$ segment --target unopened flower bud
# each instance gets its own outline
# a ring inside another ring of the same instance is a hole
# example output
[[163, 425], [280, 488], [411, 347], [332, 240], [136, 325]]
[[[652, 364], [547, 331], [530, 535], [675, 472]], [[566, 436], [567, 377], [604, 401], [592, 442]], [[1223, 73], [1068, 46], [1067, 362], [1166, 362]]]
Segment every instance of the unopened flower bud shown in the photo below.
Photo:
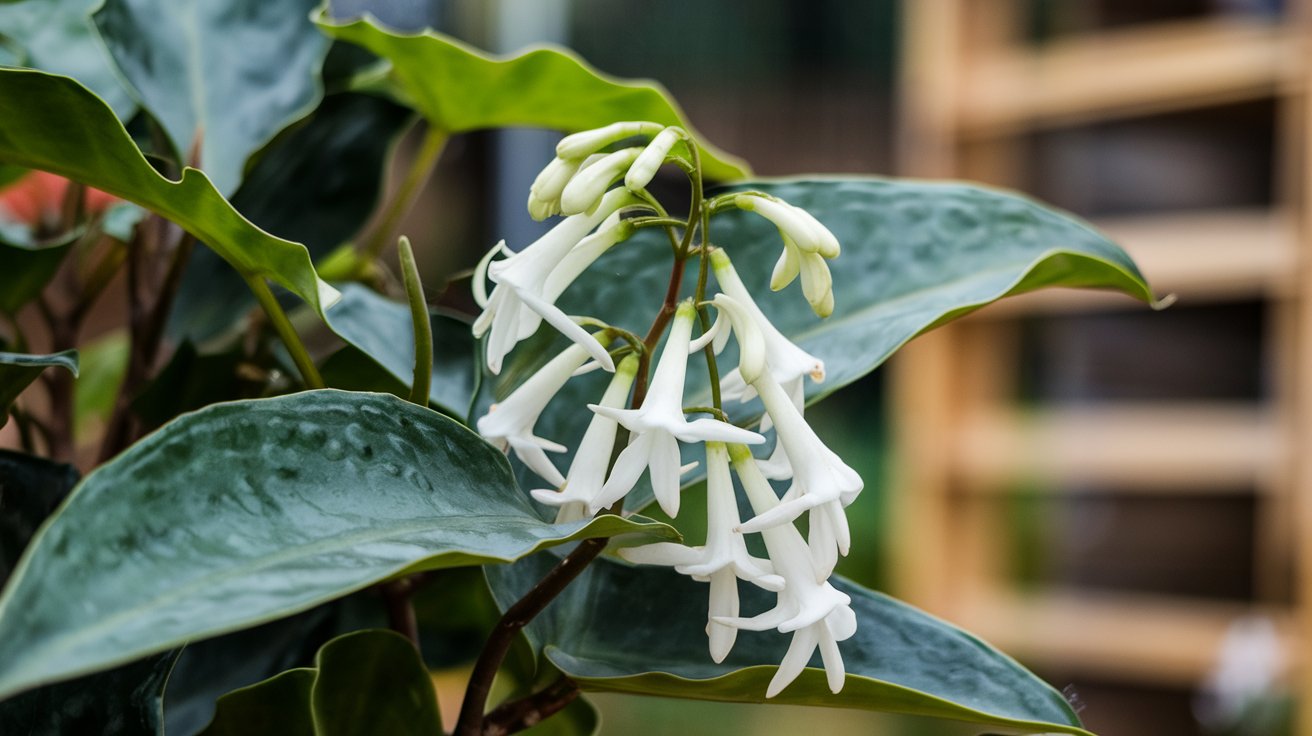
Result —
[[644, 149], [630, 168], [625, 178], [625, 186], [632, 191], [644, 190], [651, 181], [673, 148], [680, 139], [680, 132], [673, 128], [666, 128]]
[[791, 238], [798, 249], [804, 253], [816, 253], [825, 258], [836, 258], [840, 254], [841, 248], [835, 236], [822, 224], [806, 211], [787, 203], [749, 194], [736, 196], [733, 203], [742, 210], [755, 212], [773, 223], [785, 237]]
[[565, 187], [561, 195], [560, 208], [564, 215], [573, 215], [591, 211], [595, 207], [612, 183], [623, 176], [641, 152], [641, 148], [634, 147], [620, 150], [607, 155], [591, 165], [577, 172]]
[[613, 143], [635, 136], [656, 136], [665, 126], [658, 123], [639, 121], [627, 121], [614, 123], [600, 128], [572, 134], [561, 139], [558, 143], [556, 149], [557, 156], [564, 159], [581, 159]]
[[581, 159], [564, 159], [557, 157], [552, 160], [538, 175], [531, 186], [528, 201], [528, 210], [532, 219], [540, 221], [560, 212], [560, 198], [563, 191], [582, 163]]

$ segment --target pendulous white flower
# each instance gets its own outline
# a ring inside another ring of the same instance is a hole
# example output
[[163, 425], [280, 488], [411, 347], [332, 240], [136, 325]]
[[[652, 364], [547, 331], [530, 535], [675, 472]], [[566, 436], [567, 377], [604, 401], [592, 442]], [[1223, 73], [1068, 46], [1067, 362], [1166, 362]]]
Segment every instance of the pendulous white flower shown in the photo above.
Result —
[[671, 516], [676, 516], [679, 508], [679, 480], [681, 473], [679, 441], [690, 443], [712, 441], [757, 444], [764, 442], [764, 436], [719, 420], [704, 418], [689, 422], [684, 415], [682, 403], [691, 331], [696, 312], [689, 298], [679, 305], [646, 396], [638, 409], [623, 410], [592, 404], [589, 409], [617, 421], [633, 433], [631, 442], [618, 457], [597, 501], [601, 506], [608, 506], [629, 492], [645, 469], [649, 469], [653, 491], [662, 509]]
[[[566, 447], [533, 434], [533, 428], [542, 412], [550, 401], [569, 379], [575, 370], [587, 360], [588, 352], [581, 345], [571, 345], [531, 376], [505, 399], [489, 408], [488, 412], [477, 420], [476, 425], [479, 434], [503, 450], [512, 449], [518, 458], [536, 473], [551, 484], [558, 486], [566, 480], [546, 455], [544, 451], [563, 452]], [[597, 338], [600, 345], [609, 342], [609, 336], [602, 334]]]
[[838, 257], [841, 251], [840, 245], [833, 233], [805, 210], [784, 202], [752, 194], [741, 194], [734, 198], [734, 205], [746, 211], [756, 212], [772, 222], [784, 236], [790, 239], [800, 252], [817, 254], [824, 258], [830, 259]]
[[[474, 276], [476, 298], [483, 295], [484, 309], [472, 327], [476, 338], [488, 333], [486, 361], [490, 371], [498, 375], [505, 356], [517, 343], [533, 334], [544, 319], [568, 338], [585, 348], [607, 370], [614, 370], [613, 361], [602, 346], [585, 330], [553, 303], [560, 293], [547, 297], [546, 285], [551, 273], [583, 238], [616, 210], [636, 202], [632, 194], [622, 188], [606, 194], [593, 212], [568, 217], [532, 244], [500, 261], [484, 258]], [[484, 273], [497, 285], [490, 295], [482, 294]], [[502, 242], [493, 251], [509, 252]]]
[[569, 181], [562, 192], [560, 199], [560, 211], [567, 216], [593, 211], [609, 187], [617, 180], [623, 177], [642, 151], [641, 147], [632, 147], [613, 152], [577, 172]]
[[[773, 609], [749, 618], [719, 617], [715, 622], [747, 630], [763, 630], [774, 628], [783, 633], [794, 632], [792, 642], [766, 692], [766, 698], [775, 696], [794, 680], [806, 666], [817, 646], [820, 651], [830, 690], [836, 694], [842, 689], [845, 677], [844, 666], [837, 642], [850, 638], [856, 631], [857, 623], [849, 595], [837, 590], [827, 580], [815, 578], [807, 543], [793, 524], [785, 524], [765, 529], [762, 533], [775, 572], [783, 577], [785, 584]], [[767, 514], [780, 503], [759, 469], [749, 450], [741, 445], [731, 445], [729, 451], [750, 503], [758, 515]]]
[[657, 135], [640, 154], [629, 169], [624, 181], [625, 187], [632, 191], [644, 190], [651, 181], [673, 148], [683, 138], [680, 130], [676, 128], [666, 128]]
[[[618, 426], [614, 419], [595, 413], [580, 443], [563, 484], [558, 486], [559, 490], [543, 489], [532, 490], [530, 495], [543, 504], [560, 507], [557, 523], [585, 518], [598, 512], [602, 507], [596, 500], [604, 484]], [[600, 402], [601, 406], [622, 408], [626, 402], [640, 362], [636, 355], [629, 355], [620, 362]]]
[[582, 159], [612, 144], [630, 137], [649, 137], [657, 135], [665, 127], [658, 123], [642, 121], [626, 121], [613, 123], [596, 129], [579, 132], [566, 136], [559, 141], [556, 148], [556, 155], [563, 159]]
[[758, 511], [755, 517], [741, 525], [740, 530], [749, 533], [789, 524], [804, 512], [811, 512], [812, 531], [811, 548], [817, 579], [827, 578], [837, 554], [847, 555], [850, 545], [850, 533], [843, 507], [849, 505], [864, 487], [862, 479], [819, 439], [790, 399], [767, 371], [754, 384], [776, 429], [777, 441], [782, 445], [793, 471], [792, 486], [782, 502], [765, 511]]
[[727, 449], [723, 443], [709, 441], [706, 445], [707, 471], [707, 537], [704, 545], [695, 548], [675, 543], [659, 543], [619, 550], [620, 556], [634, 563], [673, 566], [677, 572], [711, 583], [707, 630], [711, 656], [715, 662], [722, 662], [733, 646], [738, 628], [714, 621], [721, 617], [737, 617], [740, 610], [736, 579], [747, 580], [765, 589], [777, 592], [784, 588], [784, 578], [774, 574], [770, 561], [753, 557], [748, 553], [744, 537], [734, 532], [739, 520]]

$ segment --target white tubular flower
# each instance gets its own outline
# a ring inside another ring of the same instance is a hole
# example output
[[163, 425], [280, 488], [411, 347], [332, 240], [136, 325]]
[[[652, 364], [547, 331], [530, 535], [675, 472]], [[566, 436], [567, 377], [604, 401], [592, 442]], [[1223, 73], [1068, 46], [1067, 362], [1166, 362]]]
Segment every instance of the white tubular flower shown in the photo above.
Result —
[[[503, 450], [512, 449], [517, 457], [536, 473], [551, 484], [558, 486], [566, 480], [545, 455], [545, 451], [562, 452], [567, 448], [559, 444], [533, 435], [533, 428], [543, 410], [569, 379], [574, 371], [588, 359], [588, 352], [581, 345], [572, 345], [551, 360], [501, 402], [493, 405], [476, 423], [479, 434]], [[599, 340], [609, 342], [609, 336], [602, 335]]]
[[624, 181], [625, 187], [632, 191], [644, 190], [651, 181], [673, 148], [681, 138], [681, 132], [675, 128], [667, 128], [658, 134], [637, 158], [629, 169]]
[[564, 137], [557, 143], [556, 154], [561, 159], [582, 159], [613, 143], [632, 137], [642, 136], [649, 137], [654, 136], [661, 132], [664, 126], [655, 122], [630, 121], [614, 123], [600, 128], [572, 134]]
[[[733, 372], [751, 381], [756, 380], [767, 367], [766, 348], [765, 339], [759, 324], [748, 309], [726, 293], [718, 293], [711, 302], [717, 307], [722, 318], [727, 317], [739, 346], [739, 364]], [[723, 348], [722, 344], [717, 347]]]
[[642, 148], [632, 147], [611, 153], [575, 174], [565, 186], [560, 198], [560, 209], [564, 215], [573, 215], [592, 211], [602, 199], [608, 188], [617, 180], [624, 176], [641, 152]]
[[[776, 696], [802, 672], [817, 647], [820, 651], [830, 690], [835, 693], [841, 691], [845, 678], [844, 666], [837, 642], [850, 638], [856, 632], [857, 622], [849, 597], [824, 580], [818, 581], [814, 578], [808, 545], [794, 526], [787, 524], [766, 529], [762, 533], [774, 569], [786, 582], [779, 593], [776, 608], [750, 618], [719, 617], [715, 622], [747, 630], [763, 630], [775, 628], [784, 633], [794, 632], [793, 640], [766, 692], [766, 698]], [[768, 513], [779, 504], [765, 477], [757, 470], [755, 461], [746, 447], [731, 446], [730, 451], [733, 462], [753, 507], [758, 514]]]
[[[817, 383], [825, 381], [825, 367], [823, 361], [801, 349], [777, 330], [760, 309], [734, 269], [727, 254], [721, 248], [711, 251], [711, 265], [721, 290], [743, 308], [754, 320], [764, 340], [766, 366], [772, 376], [789, 395], [799, 397], [803, 395], [804, 376]], [[740, 371], [734, 370], [725, 376], [721, 383], [723, 397], [746, 402], [755, 397], [756, 391], [750, 384], [753, 378], [744, 378]]]
[[547, 277], [542, 289], [543, 297], [548, 301], [554, 303], [573, 282], [594, 262], [614, 245], [629, 238], [634, 231], [633, 224], [621, 219], [624, 209], [613, 212], [599, 227], [596, 232], [581, 241], [565, 255]]
[[[567, 218], [528, 247], [502, 260], [480, 265], [475, 274], [475, 297], [483, 296], [484, 310], [472, 327], [476, 338], [490, 332], [487, 343], [487, 364], [492, 373], [499, 374], [504, 358], [517, 343], [533, 334], [544, 319], [563, 334], [586, 349], [607, 370], [614, 370], [613, 362], [602, 346], [587, 332], [553, 303], [560, 293], [548, 297], [545, 286], [551, 273], [586, 234], [617, 210], [636, 201], [627, 190], [619, 189], [607, 194], [593, 213]], [[483, 293], [483, 270], [496, 285], [490, 296]], [[503, 241], [497, 248], [506, 252]]]
[[[579, 445], [567, 475], [559, 490], [543, 489], [532, 490], [530, 495], [543, 504], [560, 507], [557, 522], [579, 519], [595, 514], [602, 507], [595, 502], [604, 484], [617, 430], [617, 424], [612, 418], [595, 413]], [[600, 402], [601, 406], [620, 408], [624, 406], [637, 371], [639, 360], [636, 355], [629, 355], [620, 362]]]
[[715, 662], [722, 662], [731, 649], [736, 638], [737, 628], [714, 621], [720, 617], [736, 617], [740, 611], [736, 579], [747, 580], [765, 589], [777, 592], [784, 588], [784, 578], [774, 574], [770, 561], [753, 557], [748, 553], [743, 536], [732, 531], [740, 521], [729, 466], [729, 457], [725, 444], [709, 441], [706, 445], [707, 463], [707, 537], [704, 546], [690, 547], [675, 543], [659, 543], [624, 549], [619, 552], [621, 557], [634, 563], [672, 566], [679, 573], [710, 583], [710, 600], [707, 629], [711, 656]]
[[560, 213], [560, 197], [565, 187], [583, 163], [581, 159], [563, 159], [557, 156], [542, 170], [531, 185], [528, 200], [528, 212], [533, 219], [539, 221]]
[[[814, 549], [817, 580], [827, 577], [831, 568], [825, 562], [836, 558], [831, 550], [846, 555], [850, 546], [850, 532], [842, 508], [850, 504], [864, 487], [859, 475], [823, 444], [779, 385], [766, 373], [754, 384], [776, 429], [777, 440], [782, 446], [793, 469], [793, 483], [784, 502], [762, 511], [739, 528], [745, 533], [759, 532], [770, 528], [787, 525], [803, 513], [810, 511], [813, 522], [823, 515], [820, 525], [824, 531], [811, 542]], [[830, 549], [824, 549], [821, 542], [827, 543]]]
[[741, 209], [759, 214], [774, 223], [783, 236], [790, 239], [802, 253], [815, 253], [828, 260], [840, 256], [841, 249], [838, 241], [832, 233], [809, 213], [788, 203], [750, 194], [742, 194], [734, 198], [734, 205]]
[[682, 403], [691, 331], [696, 312], [690, 298], [679, 305], [645, 399], [639, 409], [623, 410], [597, 405], [588, 405], [592, 411], [614, 419], [633, 433], [633, 440], [618, 458], [597, 502], [604, 507], [610, 505], [630, 491], [644, 470], [649, 468], [654, 494], [662, 509], [671, 516], [677, 516], [679, 501], [680, 456], [678, 442], [736, 442], [755, 445], [764, 442], [764, 436], [722, 421], [706, 418], [688, 422], [683, 412]]

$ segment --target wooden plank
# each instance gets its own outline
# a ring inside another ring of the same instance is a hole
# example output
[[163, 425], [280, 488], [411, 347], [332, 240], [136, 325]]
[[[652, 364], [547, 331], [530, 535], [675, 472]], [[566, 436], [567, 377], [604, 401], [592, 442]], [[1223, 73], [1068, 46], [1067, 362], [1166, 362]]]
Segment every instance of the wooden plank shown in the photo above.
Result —
[[1201, 20], [1134, 27], [1051, 42], [1033, 49], [1020, 47], [976, 59], [964, 73], [958, 112], [960, 129], [967, 136], [997, 136], [1033, 128], [1202, 107], [1269, 96], [1301, 82], [1300, 38], [1294, 30], [1277, 24], [1244, 19], [1214, 17]]
[[1053, 490], [1076, 485], [1082, 488], [1130, 491], [1199, 493], [1226, 492], [1249, 488], [1265, 493], [1271, 488], [1270, 477], [1280, 471], [1289, 458], [1287, 438], [1269, 413], [1250, 404], [1212, 405], [1190, 403], [1178, 405], [1104, 405], [1076, 408], [1051, 408], [1038, 412], [999, 409], [977, 412], [963, 418], [953, 434], [950, 461], [963, 486], [984, 493], [1009, 491], [1019, 482]]
[[[1159, 295], [1174, 295], [1183, 303], [1265, 297], [1280, 299], [1297, 294], [1299, 256], [1298, 219], [1288, 211], [1258, 208], [1152, 215], [1098, 220], [1094, 224], [1128, 251]], [[979, 311], [972, 319], [1010, 319], [1022, 314], [1100, 309], [1144, 309], [1142, 303], [1120, 294], [1063, 289], [1038, 292], [1007, 299]]]
[[[961, 604], [959, 623], [1030, 666], [1125, 681], [1194, 687], [1215, 667], [1219, 645], [1234, 622], [1250, 616], [1267, 616], [1276, 624], [1284, 651], [1293, 653], [1296, 640], [1288, 610], [1214, 600], [1131, 594], [1080, 592], [1060, 592], [1029, 596], [996, 592], [977, 592]], [[1291, 673], [1288, 667], [1280, 674], [1287, 678]]]

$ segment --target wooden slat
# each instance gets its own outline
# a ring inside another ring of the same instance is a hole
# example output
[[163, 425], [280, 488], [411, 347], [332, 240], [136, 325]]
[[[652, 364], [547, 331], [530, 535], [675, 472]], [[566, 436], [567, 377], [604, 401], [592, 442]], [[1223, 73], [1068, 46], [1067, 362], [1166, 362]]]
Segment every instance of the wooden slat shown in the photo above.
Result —
[[1252, 488], [1260, 492], [1271, 489], [1269, 481], [1287, 459], [1285, 436], [1270, 415], [1253, 405], [1211, 405], [1190, 403], [1176, 406], [1140, 405], [1103, 405], [1087, 408], [1050, 409], [1027, 414], [1017, 410], [978, 411], [963, 418], [956, 431], [950, 461], [967, 488], [982, 492], [1007, 491], [1019, 481], [1032, 481], [1036, 487], [1058, 489], [1064, 486], [1129, 491], [1207, 493]]
[[966, 72], [959, 100], [959, 125], [967, 135], [1009, 134], [1021, 129], [1194, 108], [1268, 96], [1300, 81], [1300, 45], [1293, 29], [1254, 21], [1210, 18], [1206, 20], [1144, 26], [1051, 42], [1035, 49], [1012, 49], [976, 60]]
[[[1095, 225], [1128, 251], [1159, 296], [1174, 295], [1182, 304], [1259, 297], [1283, 298], [1298, 292], [1298, 254], [1297, 219], [1284, 210], [1235, 209], [1119, 218], [1095, 221]], [[1008, 319], [1024, 313], [1075, 311], [1090, 309], [1143, 309], [1143, 304], [1121, 294], [1077, 290], [1046, 290], [1007, 299], [979, 311], [972, 319]]]
[[1213, 600], [1130, 594], [1071, 592], [1026, 596], [997, 592], [976, 594], [962, 604], [957, 622], [1029, 665], [1092, 676], [1159, 684], [1196, 685], [1215, 667], [1218, 648], [1230, 626], [1240, 618], [1255, 615], [1269, 616], [1277, 626], [1283, 651], [1295, 652], [1290, 616], [1286, 610]]

